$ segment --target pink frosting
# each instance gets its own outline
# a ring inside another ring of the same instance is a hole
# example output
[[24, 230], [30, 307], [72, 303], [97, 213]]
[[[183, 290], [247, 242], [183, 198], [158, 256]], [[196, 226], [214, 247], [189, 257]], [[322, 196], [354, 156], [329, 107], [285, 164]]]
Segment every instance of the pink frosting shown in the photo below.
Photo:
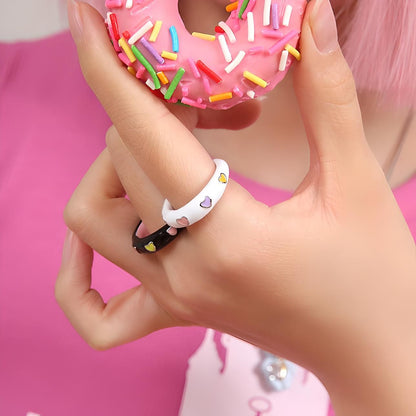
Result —
[[[106, 6], [110, 11], [107, 16], [106, 23], [116, 49], [120, 53], [119, 45], [113, 41], [127, 31], [133, 37], [146, 23], [150, 28], [133, 43], [157, 73], [160, 66], [169, 65], [163, 72], [170, 82], [158, 88], [157, 76], [146, 69], [137, 61], [129, 63], [137, 75], [152, 88], [154, 83], [164, 97], [180, 67], [185, 71], [173, 93], [165, 98], [172, 102], [180, 101], [186, 96], [185, 104], [201, 108], [227, 109], [241, 102], [263, 95], [275, 87], [284, 77], [295, 58], [289, 53], [285, 64], [281, 65], [281, 57], [287, 43], [296, 48], [306, 4], [306, 0], [265, 0], [250, 0], [245, 9], [243, 0], [239, 1], [237, 10], [233, 10], [225, 23], [235, 36], [235, 41], [226, 33], [216, 33], [213, 28], [212, 34], [216, 39], [211, 41], [192, 36], [187, 30], [178, 11], [177, 1], [165, 0], [136, 0], [130, 2], [123, 0], [106, 0]], [[179, 45], [176, 60], [164, 58], [164, 64], [159, 63], [162, 51], [173, 52], [174, 48], [170, 29], [173, 25], [176, 31]], [[265, 81], [267, 85], [259, 85], [244, 76], [245, 70]], [[150, 38], [156, 21], [163, 22], [160, 31], [155, 41]], [[226, 67], [238, 57], [243, 55], [242, 61], [232, 70], [227, 72]], [[228, 93], [227, 98], [211, 103], [209, 96]], [[215, 75], [206, 75], [197, 62], [202, 61]], [[249, 39], [249, 20], [253, 21], [254, 41]], [[143, 44], [142, 37], [160, 56], [156, 57]], [[266, 7], [270, 12], [269, 24], [264, 21], [264, 11]], [[130, 61], [124, 52], [118, 56], [125, 63]], [[285, 23], [284, 14], [289, 14], [290, 18]], [[240, 7], [245, 10], [239, 19]], [[115, 15], [118, 28], [113, 24]], [[226, 44], [224, 52], [220, 44]]]

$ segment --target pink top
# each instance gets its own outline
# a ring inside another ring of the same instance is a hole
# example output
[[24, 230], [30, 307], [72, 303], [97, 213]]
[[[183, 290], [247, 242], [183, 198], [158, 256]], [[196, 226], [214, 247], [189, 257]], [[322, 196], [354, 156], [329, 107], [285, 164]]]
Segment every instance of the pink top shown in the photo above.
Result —
[[[189, 359], [200, 346], [205, 334], [204, 328], [178, 328], [161, 331], [142, 340], [105, 352], [94, 351], [75, 333], [54, 300], [53, 291], [55, 277], [59, 268], [61, 251], [66, 228], [62, 219], [63, 209], [72, 192], [90, 164], [104, 147], [104, 134], [110, 122], [80, 74], [74, 46], [68, 32], [45, 40], [31, 43], [0, 44], [0, 332], [0, 415], [21, 416], [32, 412], [45, 416], [109, 416], [117, 415], [176, 416], [180, 408]], [[94, 285], [106, 298], [137, 283], [134, 279], [98, 256], [94, 271]], [[394, 192], [412, 231], [416, 236], [416, 177]], [[234, 178], [241, 183], [258, 199], [273, 205], [288, 198], [291, 194], [263, 186], [234, 174]], [[289, 413], [298, 416], [302, 413]], [[255, 413], [248, 411], [247, 416]]]

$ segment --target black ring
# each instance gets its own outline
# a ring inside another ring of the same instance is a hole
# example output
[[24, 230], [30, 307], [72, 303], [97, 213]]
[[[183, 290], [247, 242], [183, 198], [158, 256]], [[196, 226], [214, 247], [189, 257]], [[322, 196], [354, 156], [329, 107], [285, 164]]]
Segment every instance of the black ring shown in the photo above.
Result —
[[132, 238], [133, 247], [140, 253], [153, 253], [159, 251], [167, 245], [176, 238], [179, 233], [184, 229], [175, 229], [176, 233], [172, 235], [166, 231], [173, 228], [166, 224], [162, 227], [148, 236], [141, 238], [137, 237], [136, 233], [142, 222], [141, 220], [134, 231]]

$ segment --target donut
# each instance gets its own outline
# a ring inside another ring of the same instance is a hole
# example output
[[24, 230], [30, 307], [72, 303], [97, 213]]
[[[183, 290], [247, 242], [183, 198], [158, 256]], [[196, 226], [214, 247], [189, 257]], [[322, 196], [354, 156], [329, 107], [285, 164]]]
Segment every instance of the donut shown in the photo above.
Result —
[[296, 48], [300, 35], [301, 25], [307, 0], [239, 0], [228, 4], [225, 9], [230, 13], [227, 19], [218, 23], [210, 33], [188, 32], [178, 10], [178, 0], [106, 0], [107, 14], [105, 21], [114, 48], [121, 60], [135, 77], [142, 80], [153, 92], [169, 102], [182, 104], [201, 109], [209, 108], [223, 110], [245, 101], [264, 95], [276, 86], [285, 76], [292, 62], [300, 59], [300, 54]]

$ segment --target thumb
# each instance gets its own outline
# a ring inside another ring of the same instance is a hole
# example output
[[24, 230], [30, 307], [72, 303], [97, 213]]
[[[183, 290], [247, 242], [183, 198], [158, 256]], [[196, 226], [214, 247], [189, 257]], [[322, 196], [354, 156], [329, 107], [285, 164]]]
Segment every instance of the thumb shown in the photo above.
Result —
[[295, 70], [294, 77], [295, 89], [309, 142], [311, 152], [311, 166], [324, 162], [345, 164], [357, 156], [357, 152], [364, 150], [367, 146], [364, 134], [359, 106], [353, 76], [343, 56], [338, 42], [336, 22], [331, 5], [329, 0], [312, 0], [308, 5], [303, 23], [300, 45], [302, 56], [302, 60]]

